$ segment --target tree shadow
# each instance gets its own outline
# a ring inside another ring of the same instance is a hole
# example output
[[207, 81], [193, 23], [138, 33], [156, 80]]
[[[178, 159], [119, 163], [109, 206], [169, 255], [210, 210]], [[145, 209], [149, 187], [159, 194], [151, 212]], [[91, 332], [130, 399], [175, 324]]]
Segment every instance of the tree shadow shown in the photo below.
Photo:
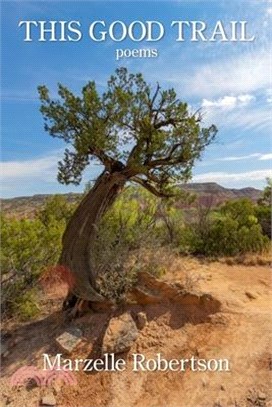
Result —
[[62, 333], [65, 328], [66, 323], [65, 316], [62, 311], [56, 311], [42, 319], [15, 327], [7, 332], [7, 340], [3, 342], [8, 348], [8, 354], [2, 361], [2, 374], [7, 376], [11, 374], [20, 367], [30, 365], [35, 365], [42, 354], [43, 353], [52, 353], [57, 352], [57, 345], [53, 346], [54, 339]]
[[[159, 302], [155, 304], [135, 305], [129, 305], [125, 304], [121, 306], [111, 314], [108, 320], [112, 317], [116, 317], [120, 316], [125, 312], [130, 312], [137, 325], [137, 314], [140, 312], [145, 312], [147, 319], [147, 323], [158, 320], [164, 317], [164, 323], [169, 326], [173, 331], [182, 328], [187, 323], [194, 325], [202, 324], [208, 322], [209, 322], [211, 315], [219, 311], [221, 306], [220, 302], [209, 295], [205, 295], [197, 299], [191, 297], [183, 304], [169, 300]], [[104, 358], [101, 352], [103, 339], [108, 325], [107, 322], [100, 331], [99, 335], [91, 351], [86, 358], [90, 359]], [[118, 358], [127, 359], [129, 352], [118, 353]], [[93, 370], [85, 372], [92, 375], [95, 375], [100, 372]]]
[[[184, 296], [183, 300], [178, 302], [170, 299], [151, 304], [133, 305], [124, 304], [113, 310], [106, 310], [98, 312], [90, 311], [81, 317], [71, 321], [67, 321], [66, 314], [62, 311], [57, 311], [42, 319], [17, 327], [12, 330], [8, 331], [7, 339], [7, 343], [9, 351], [8, 355], [3, 359], [2, 368], [3, 375], [10, 375], [20, 367], [30, 365], [34, 365], [41, 364], [43, 352], [53, 356], [58, 353], [62, 353], [55, 340], [59, 336], [66, 330], [72, 326], [79, 327], [82, 331], [85, 343], [92, 344], [91, 352], [86, 357], [89, 359], [94, 359], [101, 358], [102, 341], [110, 319], [119, 316], [125, 312], [130, 312], [136, 323], [138, 312], [145, 312], [148, 323], [161, 319], [163, 316], [163, 322], [174, 330], [180, 329], [184, 325], [189, 322], [194, 325], [200, 324], [209, 321], [209, 316], [220, 310], [220, 302], [208, 295], [196, 296], [188, 294], [188, 297]], [[126, 358], [127, 354], [123, 353], [120, 357]]]

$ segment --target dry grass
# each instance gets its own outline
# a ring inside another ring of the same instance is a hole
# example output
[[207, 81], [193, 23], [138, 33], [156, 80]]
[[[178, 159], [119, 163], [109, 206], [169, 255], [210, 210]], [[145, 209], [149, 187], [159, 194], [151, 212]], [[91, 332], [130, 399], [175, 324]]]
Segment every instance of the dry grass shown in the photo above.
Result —
[[238, 265], [236, 264], [247, 266], [270, 266], [272, 261], [271, 255], [268, 253], [264, 254], [257, 254], [259, 255], [254, 254], [238, 255], [240, 256], [230, 257], [221, 258], [218, 260], [222, 263], [229, 265]]

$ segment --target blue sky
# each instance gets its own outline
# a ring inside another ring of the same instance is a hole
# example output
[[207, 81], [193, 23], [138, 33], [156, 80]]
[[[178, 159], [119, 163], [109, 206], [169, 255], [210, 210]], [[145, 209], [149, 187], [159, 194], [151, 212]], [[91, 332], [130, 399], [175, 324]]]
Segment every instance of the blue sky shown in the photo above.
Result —
[[[158, 81], [165, 87], [174, 87], [179, 97], [188, 102], [192, 110], [202, 109], [204, 124], [215, 123], [219, 130], [216, 142], [207, 148], [202, 161], [195, 163], [193, 182], [217, 182], [224, 186], [236, 188], [250, 186], [261, 188], [265, 185], [265, 179], [271, 172], [272, 85], [271, 80], [271, 30], [272, 2], [259, 0], [236, 1], [208, 0], [124, 2], [104, 1], [31, 1], [2, 1], [2, 82], [1, 103], [2, 109], [1, 138], [2, 168], [1, 197], [9, 197], [47, 193], [81, 192], [89, 178], [94, 178], [101, 169], [97, 166], [90, 167], [86, 172], [81, 186], [64, 186], [57, 183], [57, 162], [61, 157], [65, 146], [61, 141], [50, 137], [44, 130], [37, 94], [37, 85], [46, 84], [54, 96], [58, 81], [78, 93], [87, 80], [95, 80], [100, 91], [104, 89], [108, 78], [118, 66], [127, 66], [130, 71], [143, 73], [147, 81], [154, 84]], [[135, 20], [157, 20], [164, 24], [166, 34], [160, 41], [152, 43], [125, 40], [119, 43], [108, 39], [104, 42], [96, 43], [88, 37], [88, 26], [94, 20], [105, 20], [107, 25], [116, 20], [121, 20], [128, 24]], [[248, 35], [255, 35], [254, 42], [191, 42], [187, 33], [184, 42], [176, 42], [176, 30], [170, 27], [172, 20], [201, 20], [207, 22], [207, 38], [218, 20], [222, 20], [229, 34], [229, 20], [248, 20]], [[24, 30], [17, 25], [20, 20], [80, 20], [83, 37], [80, 42], [37, 42], [37, 32], [33, 30], [33, 42], [24, 42]], [[157, 58], [125, 58], [116, 62], [115, 53], [118, 48], [126, 49], [143, 48], [156, 48], [159, 54]]]

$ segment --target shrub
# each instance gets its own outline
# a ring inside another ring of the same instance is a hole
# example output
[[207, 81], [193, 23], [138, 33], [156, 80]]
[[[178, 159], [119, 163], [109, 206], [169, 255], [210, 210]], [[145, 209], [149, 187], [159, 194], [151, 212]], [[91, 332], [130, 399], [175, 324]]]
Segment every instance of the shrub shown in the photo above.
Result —
[[190, 223], [184, 230], [184, 235], [180, 242], [181, 252], [188, 251], [190, 253], [211, 256], [234, 256], [246, 253], [260, 253], [268, 249], [269, 239], [263, 235], [261, 226], [258, 222], [258, 218], [255, 216], [256, 211], [255, 205], [247, 199], [241, 199], [234, 201], [229, 201], [218, 210], [210, 212], [204, 223]]
[[271, 206], [260, 204], [256, 206], [255, 210], [255, 214], [257, 218], [260, 225], [261, 225], [263, 234], [267, 236], [267, 237], [271, 239]]
[[43, 208], [37, 212], [37, 217], [44, 225], [49, 227], [54, 223], [66, 223], [68, 222], [76, 207], [76, 204], [69, 204], [63, 196], [59, 195], [55, 195], [48, 198]]
[[152, 195], [129, 186], [117, 200], [114, 205], [105, 215], [102, 219], [98, 227], [94, 253], [93, 254], [93, 261], [99, 277], [98, 282], [100, 291], [108, 298], [120, 300], [124, 295], [126, 291], [132, 286], [136, 279], [136, 273], [130, 263], [130, 257], [131, 253], [143, 246], [147, 246], [152, 245], [152, 240], [154, 236], [156, 205], [156, 200]]
[[37, 304], [37, 293], [35, 289], [30, 289], [24, 293], [19, 295], [15, 298], [13, 303], [11, 304], [11, 308], [13, 312], [13, 315], [15, 315], [19, 317], [19, 318], [23, 320], [27, 320], [33, 318], [37, 316], [39, 312], [39, 308]]
[[48, 200], [43, 209], [39, 211], [35, 219], [7, 219], [2, 216], [1, 235], [1, 250], [0, 254], [2, 270], [2, 278], [1, 282], [2, 288], [1, 308], [4, 313], [9, 315], [15, 312], [24, 315], [24, 318], [33, 314], [37, 311], [35, 304], [35, 291], [32, 290], [38, 283], [38, 279], [42, 272], [48, 267], [56, 263], [60, 254], [61, 246], [61, 240], [65, 227], [67, 221], [73, 209], [66, 205], [62, 198], [54, 197]]

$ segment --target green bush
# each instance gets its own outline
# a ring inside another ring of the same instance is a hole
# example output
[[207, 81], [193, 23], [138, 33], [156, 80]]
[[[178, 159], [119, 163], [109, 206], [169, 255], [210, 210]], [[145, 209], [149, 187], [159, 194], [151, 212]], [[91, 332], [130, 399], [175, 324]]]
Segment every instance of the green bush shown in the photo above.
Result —
[[39, 308], [37, 304], [37, 292], [35, 289], [31, 289], [22, 294], [19, 294], [14, 300], [14, 301], [11, 305], [12, 313], [17, 316], [21, 319], [23, 320], [27, 320], [36, 317], [39, 313]]
[[208, 256], [234, 256], [239, 254], [252, 253], [260, 253], [268, 248], [269, 239], [263, 235], [261, 226], [258, 222], [258, 218], [255, 216], [256, 210], [254, 203], [247, 199], [241, 199], [234, 201], [229, 201], [218, 210], [210, 213], [204, 227], [194, 223], [188, 226], [185, 230], [185, 238], [180, 242], [181, 248], [181, 252], [186, 247], [188, 251], [194, 254], [200, 254]]
[[43, 271], [57, 262], [61, 249], [61, 240], [66, 224], [72, 212], [73, 208], [66, 204], [64, 198], [54, 197], [49, 199], [42, 210], [38, 212], [36, 218], [32, 219], [8, 219], [2, 216], [1, 229], [1, 249], [0, 256], [2, 272], [2, 290], [1, 307], [3, 312], [9, 314], [17, 313], [22, 314], [24, 318], [33, 314], [37, 311], [35, 304], [35, 293], [33, 289], [37, 284], [38, 279]]
[[60, 223], [60, 224], [68, 222], [76, 207], [76, 204], [69, 204], [63, 196], [59, 195], [55, 195], [48, 198], [44, 207], [37, 212], [37, 217], [44, 225], [49, 227], [54, 223]]
[[[121, 300], [127, 291], [136, 282], [138, 272], [144, 270], [158, 277], [162, 276], [169, 266], [167, 259], [171, 260], [171, 256], [177, 248], [180, 254], [199, 254], [207, 256], [235, 256], [250, 253], [261, 253], [267, 249], [269, 240], [264, 229], [264, 223], [268, 227], [268, 217], [270, 209], [265, 200], [257, 205], [246, 199], [231, 201], [218, 208], [206, 207], [193, 207], [185, 213], [174, 200], [162, 201], [142, 189], [129, 186], [102, 219], [97, 228], [97, 235], [92, 260], [98, 275], [98, 285], [102, 294], [111, 299]], [[24, 319], [30, 318], [38, 314], [37, 286], [41, 273], [48, 268], [55, 265], [60, 255], [62, 235], [76, 205], [69, 205], [63, 197], [56, 196], [49, 199], [44, 207], [39, 211], [34, 219], [12, 219], [2, 218], [1, 236], [2, 292], [1, 306], [3, 311], [9, 315], [14, 313]], [[166, 248], [168, 252], [163, 254]]]
[[255, 210], [255, 213], [259, 223], [261, 225], [263, 234], [267, 236], [267, 237], [271, 239], [271, 206], [258, 205]]
[[151, 194], [129, 186], [117, 200], [113, 206], [105, 215], [102, 219], [98, 227], [97, 234], [93, 256], [94, 266], [99, 276], [98, 283], [101, 293], [108, 298], [119, 300], [123, 297], [128, 289], [133, 285], [136, 280], [136, 269], [130, 262], [131, 254], [144, 246], [146, 247], [154, 244], [155, 226], [155, 216], [157, 205], [157, 200]]

